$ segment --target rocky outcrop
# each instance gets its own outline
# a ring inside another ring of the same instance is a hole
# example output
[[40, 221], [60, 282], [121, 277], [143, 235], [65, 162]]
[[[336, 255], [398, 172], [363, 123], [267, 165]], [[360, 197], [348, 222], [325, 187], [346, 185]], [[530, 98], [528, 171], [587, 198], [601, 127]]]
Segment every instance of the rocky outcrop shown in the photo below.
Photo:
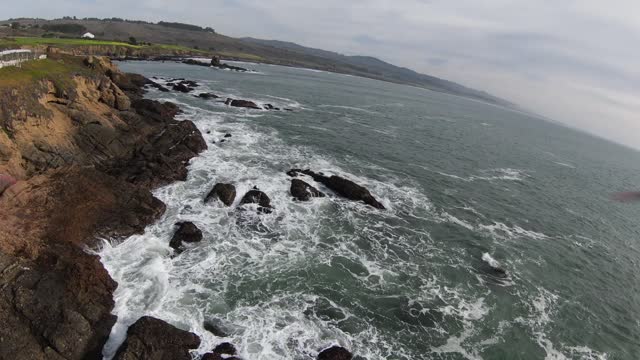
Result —
[[317, 355], [317, 360], [350, 360], [354, 357], [349, 351], [342, 347], [338, 346], [334, 346], [320, 352], [318, 356]]
[[296, 200], [301, 201], [308, 201], [312, 198], [319, 197], [325, 197], [325, 194], [321, 192], [314, 187], [303, 181], [299, 179], [292, 179], [291, 184], [290, 190], [291, 194]]
[[182, 252], [184, 250], [183, 243], [194, 243], [202, 241], [203, 237], [202, 231], [194, 224], [191, 222], [182, 222], [175, 224], [178, 228], [174, 234], [170, 242], [170, 246], [178, 252]]
[[227, 206], [231, 206], [235, 200], [236, 194], [236, 189], [234, 185], [230, 184], [218, 183], [213, 188], [206, 197], [204, 201], [207, 203], [217, 198], [224, 204]]
[[146, 316], [141, 318], [128, 328], [126, 340], [120, 347], [115, 355], [114, 360], [193, 360], [189, 351], [199, 347], [201, 340], [197, 335], [177, 328], [161, 320]]
[[254, 109], [261, 110], [261, 108], [255, 103], [251, 101], [245, 100], [237, 100], [229, 98], [227, 98], [225, 102], [225, 104], [233, 107], [237, 107]]
[[275, 107], [271, 104], [266, 104], [262, 107], [266, 110], [274, 110], [279, 111], [280, 109], [281, 108]]
[[16, 179], [8, 175], [4, 175], [0, 174], [0, 195], [2, 195], [5, 190], [12, 186], [16, 183]]
[[8, 87], [0, 80], [0, 172], [19, 180], [0, 195], [0, 324], [0, 358], [20, 360], [101, 359], [101, 350], [116, 319], [111, 314], [114, 305], [112, 295], [116, 285], [96, 257], [83, 250], [93, 245], [102, 237], [126, 237], [143, 232], [145, 227], [163, 215], [166, 206], [149, 192], [155, 186], [186, 177], [186, 162], [207, 146], [192, 122], [173, 120], [177, 106], [140, 99], [146, 78], [122, 73], [106, 59], [64, 57], [46, 61], [54, 63], [60, 74]]
[[201, 93], [197, 95], [196, 96], [196, 97], [201, 98], [207, 100], [211, 99], [215, 99], [219, 98], [219, 96], [212, 93]]
[[229, 337], [231, 333], [231, 330], [227, 328], [227, 327], [222, 320], [216, 318], [204, 322], [203, 327], [208, 331], [214, 335], [218, 337]]
[[181, 62], [188, 65], [193, 65], [207, 67], [212, 67], [225, 70], [231, 70], [240, 72], [244, 72], [248, 71], [247, 69], [240, 67], [230, 65], [221, 62], [219, 57], [213, 57], [211, 61], [208, 63], [192, 59], [186, 59]]
[[312, 177], [315, 181], [323, 184], [338, 194], [348, 199], [358, 201], [362, 201], [366, 204], [378, 209], [385, 209], [384, 205], [379, 202], [367, 189], [357, 184], [352, 181], [339, 176], [334, 175], [329, 177], [326, 176], [321, 173], [316, 173], [310, 170], [293, 169], [286, 173], [290, 176], [294, 177], [301, 173]]
[[218, 345], [213, 349], [213, 353], [229, 355], [236, 355], [237, 351], [234, 345], [230, 343], [226, 342]]
[[240, 202], [240, 205], [251, 204], [258, 204], [258, 211], [264, 213], [271, 213], [273, 209], [270, 198], [263, 192], [258, 189], [254, 187], [255, 188], [246, 193]]

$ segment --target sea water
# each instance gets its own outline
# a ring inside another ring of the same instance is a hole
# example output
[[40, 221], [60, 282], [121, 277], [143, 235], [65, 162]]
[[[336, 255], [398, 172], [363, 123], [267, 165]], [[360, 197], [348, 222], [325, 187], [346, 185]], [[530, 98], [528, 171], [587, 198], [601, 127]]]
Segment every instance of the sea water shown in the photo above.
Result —
[[[153, 194], [167, 204], [166, 214], [142, 234], [118, 242], [108, 238], [98, 255], [118, 285], [114, 313], [119, 317], [103, 354], [108, 360], [125, 338], [127, 327], [145, 314], [199, 334], [203, 343], [194, 355], [205, 353], [222, 341], [233, 342], [246, 360], [313, 359], [321, 349], [338, 343], [363, 359], [640, 359], [640, 206], [611, 202], [610, 193], [640, 187], [640, 153], [517, 111], [417, 88], [344, 75], [275, 66], [244, 64], [255, 72], [239, 73], [173, 63], [121, 62], [123, 70], [156, 77], [161, 84], [173, 77], [195, 80], [201, 85], [191, 94], [150, 90], [148, 98], [178, 103], [185, 112], [177, 117], [195, 122], [210, 148], [190, 162], [188, 179], [156, 190]], [[329, 196], [296, 203], [289, 193], [290, 179], [285, 172], [294, 167], [344, 176], [368, 188], [388, 209], [380, 210], [342, 198], [309, 178], [303, 178]], [[179, 221], [192, 221], [204, 232], [204, 239], [176, 257], [168, 244]], [[240, 197], [255, 185], [269, 196], [275, 209], [271, 215], [237, 209]], [[239, 194], [232, 207], [202, 201], [215, 183], [234, 183]], [[261, 111], [227, 107], [223, 102], [226, 97], [251, 100], [294, 111]], [[221, 322], [230, 335], [220, 339], [203, 328], [204, 321]], [[204, 101], [193, 94], [211, 91], [222, 99]]]

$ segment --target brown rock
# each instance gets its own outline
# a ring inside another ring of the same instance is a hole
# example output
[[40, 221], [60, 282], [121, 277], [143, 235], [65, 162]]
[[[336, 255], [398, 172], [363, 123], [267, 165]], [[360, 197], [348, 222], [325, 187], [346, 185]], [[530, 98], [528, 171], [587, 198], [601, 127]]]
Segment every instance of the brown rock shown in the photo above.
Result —
[[291, 183], [290, 191], [292, 195], [296, 200], [303, 201], [308, 201], [312, 198], [319, 197], [325, 197], [325, 194], [321, 192], [314, 187], [303, 181], [298, 179], [293, 179]]
[[271, 204], [270, 198], [263, 192], [255, 188], [247, 192], [241, 200], [239, 205], [250, 204], [259, 204], [258, 211], [260, 212], [267, 213], [271, 213], [273, 208]]
[[230, 184], [218, 183], [214, 187], [209, 193], [206, 197], [204, 201], [206, 203], [216, 198], [220, 199], [226, 206], [231, 206], [235, 200], [236, 194], [236, 189], [234, 185]]
[[378, 209], [385, 209], [384, 205], [379, 202], [367, 189], [357, 184], [352, 181], [339, 176], [335, 176], [328, 177], [320, 173], [315, 173], [310, 170], [293, 169], [286, 173], [290, 176], [296, 176], [300, 173], [310, 176], [316, 181], [321, 183], [345, 198], [358, 201], [362, 201], [367, 204]]
[[353, 356], [349, 351], [342, 347], [337, 346], [333, 346], [320, 352], [321, 353], [317, 356], [317, 360], [351, 360]]
[[177, 251], [183, 251], [183, 242], [189, 243], [193, 243], [202, 241], [203, 236], [202, 231], [198, 229], [196, 225], [190, 222], [182, 222], [175, 225], [179, 227], [174, 234], [170, 242], [170, 246]]
[[125, 341], [118, 350], [113, 360], [192, 360], [189, 350], [198, 348], [200, 344], [200, 339], [196, 334], [181, 330], [161, 320], [146, 316], [135, 322], [127, 331], [127, 337]]
[[228, 97], [224, 104], [234, 107], [240, 107], [260, 110], [261, 108], [255, 103], [251, 101], [245, 100], [237, 100], [229, 98]]
[[225, 342], [218, 345], [213, 349], [213, 353], [229, 355], [236, 355], [237, 351], [234, 345], [230, 343], [226, 342]]

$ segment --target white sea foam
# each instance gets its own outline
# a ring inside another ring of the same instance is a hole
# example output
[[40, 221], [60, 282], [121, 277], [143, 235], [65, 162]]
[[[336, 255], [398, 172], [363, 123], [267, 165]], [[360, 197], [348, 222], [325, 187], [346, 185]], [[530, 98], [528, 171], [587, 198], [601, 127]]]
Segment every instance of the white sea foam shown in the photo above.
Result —
[[[202, 132], [210, 148], [190, 163], [188, 179], [156, 190], [155, 195], [167, 204], [167, 211], [157, 223], [148, 227], [144, 235], [134, 236], [119, 244], [106, 243], [100, 254], [107, 269], [119, 285], [115, 294], [117, 322], [104, 352], [109, 359], [126, 336], [126, 328], [141, 316], [147, 314], [166, 320], [179, 327], [198, 333], [204, 339], [198, 353], [206, 352], [222, 340], [203, 330], [203, 323], [207, 318], [218, 317], [234, 325], [239, 332], [230, 337], [246, 359], [296, 359], [333, 344], [341, 344], [370, 359], [384, 359], [393, 347], [392, 339], [384, 339], [372, 326], [345, 333], [337, 323], [310, 316], [307, 310], [315, 298], [305, 292], [275, 293], [259, 302], [230, 304], [225, 296], [239, 281], [259, 283], [270, 276], [283, 277], [312, 260], [316, 264], [329, 264], [337, 254], [364, 271], [349, 270], [353, 278], [370, 286], [383, 287], [400, 273], [418, 273], [414, 265], [392, 260], [396, 256], [383, 251], [392, 242], [396, 252], [418, 251], [430, 242], [429, 233], [421, 229], [402, 228], [402, 232], [412, 233], [412, 241], [400, 234], [399, 227], [375, 219], [379, 217], [397, 218], [396, 212], [418, 213], [430, 208], [430, 201], [414, 187], [397, 185], [401, 181], [390, 176], [377, 180], [346, 171], [332, 159], [317, 154], [304, 147], [294, 147], [284, 144], [275, 131], [257, 131], [249, 120], [251, 115], [243, 111], [220, 113], [181, 102], [185, 118], [192, 119]], [[334, 195], [322, 185], [305, 179], [330, 195], [305, 204], [293, 202], [288, 194], [289, 180], [284, 171], [294, 167], [303, 167], [347, 177], [369, 188], [389, 210], [384, 213], [359, 203], [347, 201]], [[172, 258], [168, 243], [177, 221], [192, 221], [204, 232], [204, 242], [190, 246], [182, 255]], [[260, 216], [252, 211], [239, 212], [235, 209], [241, 196], [255, 185], [270, 196], [275, 210], [273, 214]], [[218, 203], [204, 204], [202, 198], [215, 182], [230, 182], [236, 185], [238, 196], [233, 207], [227, 208]], [[367, 240], [367, 248], [353, 241], [351, 231], [345, 228], [358, 228], [360, 238]], [[178, 100], [171, 94], [160, 94], [167, 100]], [[219, 142], [227, 132], [233, 135], [223, 143]], [[327, 234], [327, 223], [334, 229]], [[350, 317], [347, 309], [339, 309]], [[379, 250], [369, 251], [369, 246]], [[336, 210], [340, 215], [334, 219]], [[393, 353], [403, 355], [401, 350]]]
[[482, 260], [486, 262], [488, 264], [493, 268], [500, 268], [501, 266], [501, 264], [488, 253], [486, 253], [486, 252], [482, 254]]
[[378, 112], [373, 111], [358, 107], [349, 106], [337, 105], [320, 105], [317, 107], [324, 108], [330, 108], [341, 109], [352, 110], [366, 113], [371, 114], [378, 114]]
[[497, 168], [495, 169], [480, 170], [479, 174], [467, 176], [460, 176], [443, 172], [435, 171], [440, 175], [448, 177], [467, 182], [471, 182], [480, 180], [483, 181], [506, 180], [511, 181], [522, 181], [526, 178], [529, 177], [528, 173], [524, 170], [508, 168]]
[[576, 168], [575, 166], [567, 163], [555, 161], [552, 163], [554, 163], [561, 166], [574, 169]]

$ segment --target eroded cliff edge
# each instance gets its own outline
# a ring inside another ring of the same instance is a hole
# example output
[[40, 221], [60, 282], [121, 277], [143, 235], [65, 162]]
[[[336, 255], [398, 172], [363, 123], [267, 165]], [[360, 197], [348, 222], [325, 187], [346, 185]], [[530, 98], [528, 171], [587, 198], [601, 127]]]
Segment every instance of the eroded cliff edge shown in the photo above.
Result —
[[0, 195], [0, 324], [0, 359], [101, 359], [101, 350], [116, 319], [111, 313], [114, 304], [112, 294], [117, 286], [96, 257], [84, 251], [102, 237], [126, 237], [140, 232], [164, 212], [164, 204], [152, 196], [150, 190], [158, 186], [187, 178], [187, 162], [207, 147], [194, 123], [173, 119], [179, 110], [175, 105], [142, 99], [143, 86], [149, 81], [140, 75], [124, 74], [105, 58], [60, 56], [25, 64], [23, 68], [1, 69], [0, 77], [0, 173], [14, 177], [19, 181]]

